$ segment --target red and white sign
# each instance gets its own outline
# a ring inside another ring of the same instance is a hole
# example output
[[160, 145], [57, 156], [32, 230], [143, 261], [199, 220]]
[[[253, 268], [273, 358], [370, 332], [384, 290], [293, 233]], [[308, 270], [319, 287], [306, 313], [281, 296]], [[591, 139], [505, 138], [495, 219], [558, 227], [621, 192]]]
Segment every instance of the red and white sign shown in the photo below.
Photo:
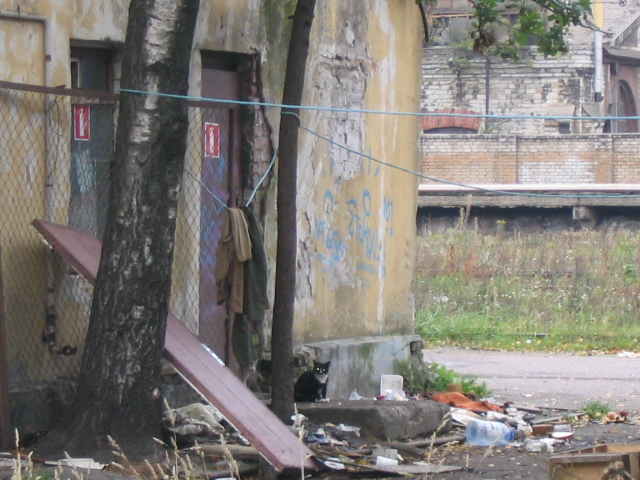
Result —
[[77, 140], [86, 141], [90, 140], [91, 134], [91, 113], [89, 105], [74, 105], [74, 139]]
[[204, 152], [206, 157], [217, 158], [220, 156], [220, 129], [219, 124], [211, 123], [204, 123]]

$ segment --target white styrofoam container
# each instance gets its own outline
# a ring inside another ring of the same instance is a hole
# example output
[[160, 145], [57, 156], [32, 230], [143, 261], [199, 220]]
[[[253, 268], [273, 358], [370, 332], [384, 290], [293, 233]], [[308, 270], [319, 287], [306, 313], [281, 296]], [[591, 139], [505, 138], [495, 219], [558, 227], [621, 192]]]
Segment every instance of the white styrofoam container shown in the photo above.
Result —
[[380, 385], [380, 395], [382, 396], [386, 395], [387, 391], [396, 392], [403, 392], [403, 377], [400, 375], [382, 375]]

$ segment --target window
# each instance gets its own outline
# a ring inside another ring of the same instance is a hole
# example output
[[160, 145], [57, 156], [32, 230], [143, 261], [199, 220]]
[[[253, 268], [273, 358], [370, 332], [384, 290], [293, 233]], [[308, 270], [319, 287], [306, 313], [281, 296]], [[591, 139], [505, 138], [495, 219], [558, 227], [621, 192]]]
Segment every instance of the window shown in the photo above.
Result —
[[[629, 117], [636, 116], [636, 108], [635, 103], [631, 89], [626, 82], [621, 81], [613, 91], [610, 106], [609, 105], [610, 116], [615, 117]], [[611, 120], [609, 128], [611, 133], [634, 133], [638, 131], [637, 120], [630, 119], [624, 120]]]
[[572, 132], [571, 127], [571, 123], [568, 121], [558, 121], [557, 126], [558, 124], [558, 132], [561, 134], [571, 134]]
[[113, 49], [104, 48], [71, 47], [70, 69], [71, 83], [71, 88], [107, 92], [113, 92]]

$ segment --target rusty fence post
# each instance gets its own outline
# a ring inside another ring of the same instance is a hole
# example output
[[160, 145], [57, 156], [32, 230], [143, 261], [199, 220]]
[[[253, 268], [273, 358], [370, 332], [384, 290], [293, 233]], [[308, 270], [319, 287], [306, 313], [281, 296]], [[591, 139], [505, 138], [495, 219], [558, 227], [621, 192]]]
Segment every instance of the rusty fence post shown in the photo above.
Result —
[[0, 448], [5, 449], [11, 448], [12, 444], [12, 431], [10, 409], [10, 399], [8, 371], [7, 334], [5, 319], [5, 310], [2, 268], [2, 250], [0, 246]]

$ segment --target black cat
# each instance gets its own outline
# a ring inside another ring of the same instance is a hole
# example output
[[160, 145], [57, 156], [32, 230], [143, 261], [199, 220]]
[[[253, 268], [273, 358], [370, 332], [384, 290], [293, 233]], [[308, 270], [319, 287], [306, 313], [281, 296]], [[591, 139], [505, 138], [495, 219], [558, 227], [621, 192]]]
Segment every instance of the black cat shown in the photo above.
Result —
[[312, 370], [304, 371], [297, 380], [294, 386], [294, 400], [297, 402], [314, 402], [326, 398], [328, 374], [331, 362], [321, 363], [314, 360], [314, 366]]

